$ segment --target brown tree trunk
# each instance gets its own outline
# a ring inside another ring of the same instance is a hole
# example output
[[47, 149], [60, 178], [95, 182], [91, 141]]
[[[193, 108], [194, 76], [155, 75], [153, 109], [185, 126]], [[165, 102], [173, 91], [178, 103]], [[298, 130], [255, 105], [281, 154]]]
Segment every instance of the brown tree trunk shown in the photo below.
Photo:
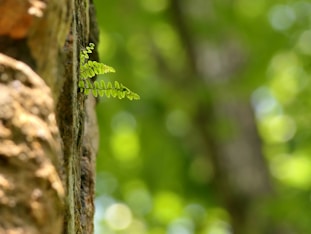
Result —
[[0, 233], [54, 233], [93, 233], [93, 209], [95, 157], [98, 137], [96, 117], [94, 110], [95, 100], [91, 97], [86, 98], [78, 92], [77, 84], [79, 76], [79, 53], [81, 48], [90, 42], [97, 43], [98, 36], [94, 11], [92, 3], [87, 0], [66, 0], [62, 1], [54, 0], [47, 1], [39, 0], [5, 0], [0, 2], [0, 159]]

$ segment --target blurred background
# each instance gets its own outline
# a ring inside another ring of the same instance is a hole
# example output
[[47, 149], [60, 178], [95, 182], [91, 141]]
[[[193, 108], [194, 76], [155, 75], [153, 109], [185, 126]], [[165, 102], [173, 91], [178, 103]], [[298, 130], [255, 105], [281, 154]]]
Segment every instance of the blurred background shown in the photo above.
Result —
[[311, 43], [311, 2], [295, 0], [142, 0], [95, 0], [100, 31], [100, 43], [98, 47], [101, 62], [114, 67], [117, 72], [98, 78], [112, 81], [117, 80], [141, 96], [141, 100], [135, 101], [102, 98], [97, 107], [100, 130], [100, 147], [97, 159], [96, 206], [95, 224], [96, 234], [311, 234], [311, 206], [310, 202], [311, 174], [311, 101], [310, 97]]

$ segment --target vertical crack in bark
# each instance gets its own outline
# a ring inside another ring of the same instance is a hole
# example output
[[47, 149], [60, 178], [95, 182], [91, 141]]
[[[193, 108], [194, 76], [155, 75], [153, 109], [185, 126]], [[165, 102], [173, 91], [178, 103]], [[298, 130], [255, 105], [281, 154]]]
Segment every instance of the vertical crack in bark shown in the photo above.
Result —
[[[18, 231], [22, 230], [26, 233], [93, 233], [95, 157], [97, 150], [97, 125], [94, 107], [97, 102], [91, 97], [87, 99], [91, 108], [84, 109], [85, 96], [78, 93], [77, 84], [79, 76], [79, 54], [81, 47], [86, 45], [90, 40], [96, 43], [98, 39], [94, 9], [89, 11], [90, 1], [86, 0], [45, 1], [41, 0], [5, 0], [0, 2], [0, 52], [4, 52], [12, 58], [0, 56], [0, 217], [0, 233], [6, 232], [6, 227], [13, 231]], [[63, 205], [64, 191], [59, 175], [65, 184], [67, 200], [65, 204], [65, 214]], [[56, 113], [58, 126], [56, 125], [54, 107], [58, 107]], [[59, 136], [59, 130], [62, 141], [62, 150]], [[62, 231], [62, 223], [66, 224]], [[63, 45], [67, 36], [67, 43]]]
[[[80, 49], [86, 46], [89, 41], [89, 35], [93, 43], [97, 43], [98, 37], [98, 31], [96, 25], [95, 15], [93, 9], [89, 15], [89, 8], [90, 4], [88, 0], [76, 0], [74, 4], [71, 31], [64, 48], [65, 58], [65, 70], [63, 90], [59, 99], [57, 110], [58, 114], [58, 121], [64, 145], [66, 172], [68, 204], [66, 210], [66, 218], [65, 223], [66, 229], [66, 233], [93, 233], [94, 200], [95, 166], [95, 158], [97, 151], [96, 143], [98, 139], [97, 125], [95, 109], [96, 100], [92, 97], [87, 98], [82, 94], [78, 93], [77, 85], [79, 77], [79, 57]], [[89, 26], [91, 20], [93, 28]], [[85, 106], [85, 99], [87, 102]]]

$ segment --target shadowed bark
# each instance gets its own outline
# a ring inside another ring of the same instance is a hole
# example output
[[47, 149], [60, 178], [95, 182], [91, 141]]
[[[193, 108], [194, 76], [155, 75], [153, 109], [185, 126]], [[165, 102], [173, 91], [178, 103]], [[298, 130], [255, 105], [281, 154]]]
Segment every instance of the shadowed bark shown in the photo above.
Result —
[[97, 141], [98, 137], [96, 117], [94, 110], [95, 99], [91, 97], [86, 98], [78, 92], [77, 84], [79, 76], [79, 55], [80, 49], [91, 41], [97, 43], [98, 34], [93, 6], [88, 0], [45, 1], [41, 0], [5, 0], [0, 2], [0, 159], [0, 233], [93, 233], [93, 212], [95, 156], [97, 151]]

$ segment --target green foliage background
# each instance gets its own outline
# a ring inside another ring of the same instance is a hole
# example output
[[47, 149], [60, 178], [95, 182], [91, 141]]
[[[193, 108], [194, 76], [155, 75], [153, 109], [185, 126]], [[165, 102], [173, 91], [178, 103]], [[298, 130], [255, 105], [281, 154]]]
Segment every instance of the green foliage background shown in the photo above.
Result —
[[[311, 153], [310, 71], [311, 39], [311, 3], [307, 1], [227, 0], [181, 0], [185, 19], [192, 36], [192, 44], [202, 55], [202, 71], [209, 79], [199, 83], [191, 74], [191, 61], [185, 51], [183, 40], [172, 20], [168, 0], [117, 0], [113, 1], [95, 0], [100, 28], [100, 43], [98, 47], [102, 62], [115, 68], [117, 72], [100, 79], [118, 80], [141, 96], [141, 101], [102, 99], [97, 107], [100, 130], [100, 147], [97, 164], [96, 233], [157, 234], [181, 234], [204, 233], [221, 234], [230, 233], [230, 217], [223, 207], [213, 183], [217, 183], [211, 163], [201, 152], [202, 143], [197, 128], [192, 122], [198, 101], [213, 95], [223, 99], [229, 90], [242, 99], [247, 100], [253, 104], [259, 131], [272, 180], [274, 192], [270, 199], [260, 208], [260, 212], [286, 233], [311, 233], [310, 217]], [[212, 127], [222, 136], [227, 134], [225, 126], [221, 124]], [[228, 85], [223, 79], [233, 80]], [[184, 80], [185, 74], [189, 80]]]

